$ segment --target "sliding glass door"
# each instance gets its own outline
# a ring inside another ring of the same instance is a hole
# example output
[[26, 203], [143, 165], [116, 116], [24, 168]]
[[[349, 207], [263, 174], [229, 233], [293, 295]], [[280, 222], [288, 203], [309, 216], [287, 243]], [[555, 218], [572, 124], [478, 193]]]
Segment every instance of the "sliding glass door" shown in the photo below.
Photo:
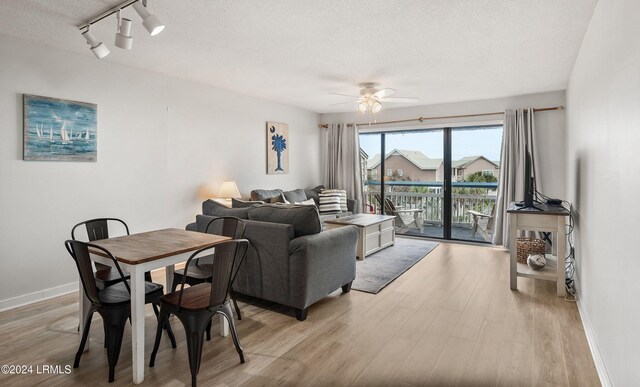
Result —
[[360, 134], [363, 163], [366, 169], [364, 183], [364, 211], [371, 213], [384, 213], [396, 216], [396, 234], [482, 242], [490, 240], [491, 226], [490, 218], [496, 193], [502, 132], [502, 126], [452, 129], [448, 128], [428, 130], [410, 130]]

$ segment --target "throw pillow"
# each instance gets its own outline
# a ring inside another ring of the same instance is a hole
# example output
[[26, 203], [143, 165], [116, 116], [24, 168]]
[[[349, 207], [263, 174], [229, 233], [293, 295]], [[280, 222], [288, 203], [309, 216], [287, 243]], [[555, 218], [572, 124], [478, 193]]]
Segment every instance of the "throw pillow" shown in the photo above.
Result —
[[268, 190], [260, 189], [256, 189], [252, 191], [251, 192], [251, 200], [254, 201], [260, 201], [269, 202], [270, 199], [283, 193], [281, 192], [284, 192], [280, 189]]
[[291, 203], [300, 202], [306, 200], [307, 200], [307, 196], [304, 190], [302, 189], [295, 189], [297, 190], [287, 191], [283, 192], [283, 195], [286, 201], [286, 202]]
[[319, 206], [319, 195], [324, 188], [323, 184], [318, 186], [312, 189], [309, 189], [305, 190], [305, 195], [306, 193], [307, 198], [312, 198], [315, 202], [316, 205]]
[[275, 204], [278, 203], [287, 203], [285, 198], [282, 193], [269, 199], [269, 203]]
[[343, 213], [348, 211], [347, 202], [347, 197], [346, 190], [332, 189], [324, 189], [323, 191], [322, 189], [322, 194], [335, 194], [339, 195], [340, 199], [340, 209]]
[[243, 208], [250, 207], [257, 204], [261, 205], [266, 203], [263, 201], [246, 201], [233, 198], [232, 199], [232, 208]]
[[311, 205], [315, 206], [316, 205], [314, 200], [312, 199], [307, 199], [309, 200], [305, 200], [298, 202], [294, 202], [295, 205]]
[[319, 210], [320, 214], [333, 214], [341, 212], [340, 199], [340, 195], [335, 193], [320, 193], [319, 196]]
[[293, 225], [295, 237], [319, 233], [322, 229], [318, 213], [315, 207], [309, 206], [270, 205], [266, 204], [258, 207], [253, 207], [249, 209], [249, 219], [252, 220], [285, 224]]
[[202, 211], [203, 215], [207, 215], [219, 217], [222, 216], [231, 216], [243, 219], [248, 219], [248, 212], [249, 208], [229, 208], [222, 204], [216, 201], [210, 199], [203, 202], [202, 207]]

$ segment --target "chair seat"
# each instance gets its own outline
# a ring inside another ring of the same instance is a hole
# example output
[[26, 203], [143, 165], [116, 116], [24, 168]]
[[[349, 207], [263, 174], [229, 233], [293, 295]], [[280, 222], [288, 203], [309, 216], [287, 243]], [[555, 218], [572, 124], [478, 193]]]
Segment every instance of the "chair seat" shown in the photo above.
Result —
[[[183, 291], [182, 301], [180, 306], [182, 309], [195, 310], [203, 310], [209, 308], [209, 302], [211, 294], [211, 283], [202, 283], [187, 288], [185, 287]], [[176, 307], [178, 306], [180, 290], [164, 295], [161, 298], [162, 302]]]
[[[207, 264], [201, 263], [198, 265], [190, 265], [190, 266], [187, 272], [188, 276], [189, 277], [204, 280], [208, 279], [212, 277], [212, 264]], [[178, 269], [173, 273], [184, 277], [184, 269]]]
[[[122, 281], [120, 274], [116, 269], [110, 267], [106, 269], [97, 270], [95, 273], [96, 284], [99, 288], [103, 288], [108, 287], [114, 284]], [[130, 273], [123, 271], [124, 276], [126, 279], [130, 279]]]
[[[124, 283], [120, 282], [99, 291], [98, 296], [100, 300], [103, 304], [116, 304], [130, 302], [130, 295]], [[161, 297], [163, 293], [163, 285], [151, 282], [145, 281], [145, 303], [148, 303]], [[128, 279], [127, 282], [130, 286], [130, 282]]]

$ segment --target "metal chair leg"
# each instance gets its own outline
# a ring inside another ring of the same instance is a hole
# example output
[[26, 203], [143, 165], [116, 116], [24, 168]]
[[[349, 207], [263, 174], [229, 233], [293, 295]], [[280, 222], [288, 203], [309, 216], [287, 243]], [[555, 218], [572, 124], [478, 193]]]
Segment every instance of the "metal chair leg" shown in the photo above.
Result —
[[114, 381], [115, 370], [118, 360], [125, 328], [126, 322], [130, 314], [130, 306], [126, 305], [125, 307], [107, 311], [101, 314], [108, 328], [108, 343], [107, 352], [109, 367], [109, 383]]
[[242, 347], [241, 347], [237, 333], [230, 304], [228, 301], [218, 313], [222, 314], [227, 320], [229, 324], [230, 329], [233, 341], [240, 358], [240, 363], [245, 363], [245, 361]]
[[95, 310], [94, 309], [90, 309], [85, 317], [85, 323], [79, 348], [76, 354], [73, 368], [78, 368], [81, 356], [84, 350], [90, 329], [93, 314]]

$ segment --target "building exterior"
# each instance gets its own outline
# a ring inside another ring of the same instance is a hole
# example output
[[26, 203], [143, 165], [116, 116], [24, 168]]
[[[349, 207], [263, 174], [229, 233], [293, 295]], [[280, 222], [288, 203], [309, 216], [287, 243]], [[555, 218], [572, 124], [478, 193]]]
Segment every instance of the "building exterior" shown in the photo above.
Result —
[[432, 181], [440, 181], [438, 174], [438, 166], [442, 163], [442, 159], [433, 159], [428, 157], [419, 151], [394, 149], [385, 156], [385, 170], [382, 174], [381, 167], [381, 161], [380, 154], [377, 154], [367, 162], [367, 175], [370, 180], [380, 180], [383, 175], [389, 179], [393, 177], [396, 180], [400, 180], [421, 181], [425, 182]]
[[[486, 175], [491, 175], [499, 179], [499, 162], [490, 160], [483, 156], [479, 155], [480, 156], [469, 156], [461, 158], [462, 159], [452, 161], [452, 181], [464, 181], [469, 176], [475, 173], [480, 172]], [[438, 168], [438, 175], [443, 177], [444, 165], [442, 162]]]
[[[372, 158], [367, 161], [367, 180], [379, 181], [383, 175], [388, 179], [428, 182], [436, 182], [443, 181], [444, 171], [443, 159], [439, 158], [430, 158], [419, 151], [394, 149], [386, 155], [385, 162], [385, 170], [382, 174], [380, 154], [377, 154]], [[490, 160], [483, 156], [470, 156], [452, 161], [452, 173], [453, 181], [464, 181], [469, 175], [478, 172], [499, 178], [499, 162]]]

